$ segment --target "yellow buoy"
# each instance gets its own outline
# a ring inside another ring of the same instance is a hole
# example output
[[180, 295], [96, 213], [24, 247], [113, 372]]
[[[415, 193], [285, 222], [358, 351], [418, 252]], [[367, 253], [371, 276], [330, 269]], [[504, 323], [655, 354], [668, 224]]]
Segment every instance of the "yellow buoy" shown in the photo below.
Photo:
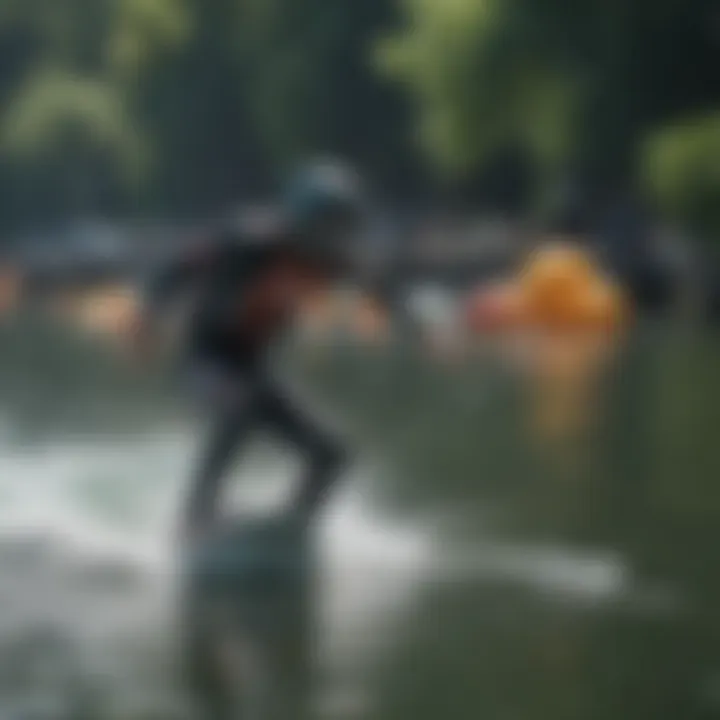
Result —
[[624, 294], [617, 284], [604, 278], [598, 280], [588, 287], [579, 309], [579, 314], [584, 325], [588, 330], [611, 334], [618, 332], [629, 321], [629, 309], [627, 300]]
[[521, 272], [518, 281], [524, 295], [532, 325], [539, 329], [566, 331], [571, 330], [614, 330], [619, 324], [624, 314], [624, 304], [619, 289], [604, 275], [589, 253], [574, 245], [556, 242], [543, 247], [535, 252]]
[[516, 282], [523, 296], [527, 318], [525, 324], [529, 341], [523, 370], [528, 373], [532, 421], [539, 440], [561, 442], [580, 437], [592, 424], [600, 405], [601, 379], [611, 351], [617, 346], [617, 334], [626, 325], [629, 318], [629, 305], [620, 286], [606, 275], [591, 253], [574, 244], [554, 242], [542, 246], [531, 256], [517, 277]]

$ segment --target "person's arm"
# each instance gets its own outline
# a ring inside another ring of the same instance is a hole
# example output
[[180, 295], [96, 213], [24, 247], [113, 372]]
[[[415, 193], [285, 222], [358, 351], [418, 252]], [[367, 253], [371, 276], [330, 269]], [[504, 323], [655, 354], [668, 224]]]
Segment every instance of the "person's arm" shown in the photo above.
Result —
[[364, 305], [388, 331], [391, 328], [409, 341], [423, 343], [427, 338], [427, 329], [423, 320], [415, 310], [412, 300], [412, 271], [404, 252], [396, 252], [383, 263], [358, 274], [355, 279], [364, 299]]
[[423, 324], [411, 308], [411, 292], [413, 272], [412, 250], [417, 229], [414, 223], [400, 217], [390, 218], [386, 217], [380, 220], [377, 235], [382, 241], [380, 245], [370, 249], [369, 262], [362, 263], [363, 267], [356, 271], [358, 286], [367, 300], [367, 304], [387, 328], [391, 327], [405, 338], [413, 342], [422, 341], [425, 335]]
[[365, 334], [375, 340], [380, 335], [386, 338], [391, 329], [402, 336], [407, 341], [418, 346], [437, 360], [455, 362], [466, 354], [466, 340], [462, 326], [460, 301], [451, 291], [425, 293], [412, 290], [405, 273], [396, 267], [394, 271], [374, 278], [366, 278], [360, 287], [363, 294], [364, 317], [369, 317], [369, 322], [362, 324], [369, 329]]

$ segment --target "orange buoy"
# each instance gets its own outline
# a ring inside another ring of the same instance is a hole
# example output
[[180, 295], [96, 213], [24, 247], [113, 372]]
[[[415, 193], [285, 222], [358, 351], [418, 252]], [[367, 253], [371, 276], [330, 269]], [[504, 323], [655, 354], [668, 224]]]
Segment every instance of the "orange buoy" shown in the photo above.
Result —
[[626, 314], [621, 292], [612, 281], [605, 277], [588, 254], [581, 249], [567, 244], [555, 243], [537, 251], [522, 271], [519, 279], [526, 301], [532, 325], [541, 330], [566, 331], [605, 331], [614, 330], [619, 326]]
[[531, 312], [533, 324], [545, 327], [566, 326], [574, 323], [577, 308], [586, 289], [593, 279], [592, 269], [584, 256], [571, 248], [561, 245], [552, 245], [536, 252], [521, 272], [519, 281]]
[[586, 330], [608, 334], [614, 334], [621, 330], [628, 319], [628, 308], [624, 295], [616, 284], [606, 279], [595, 281], [587, 290], [578, 309], [578, 320]]

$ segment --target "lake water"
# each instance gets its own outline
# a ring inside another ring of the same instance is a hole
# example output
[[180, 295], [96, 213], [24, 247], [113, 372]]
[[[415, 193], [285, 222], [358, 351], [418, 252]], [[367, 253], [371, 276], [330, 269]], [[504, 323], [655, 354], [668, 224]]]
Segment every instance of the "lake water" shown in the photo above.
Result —
[[[720, 716], [720, 572], [716, 558], [720, 540], [720, 342], [712, 334], [648, 322], [640, 328], [602, 388], [598, 427], [569, 463], [527, 433], [528, 400], [511, 374], [484, 362], [451, 369], [433, 364], [409, 351], [310, 351], [294, 359], [290, 370], [342, 423], [361, 449], [359, 461], [334, 496], [316, 531], [319, 582], [313, 644], [316, 678], [313, 711], [318, 718], [501, 720], [704, 720]], [[0, 717], [14, 717], [32, 701], [41, 718], [180, 718], [184, 707], [173, 642], [172, 524], [201, 427], [174, 386], [158, 374], [143, 373], [91, 343], [31, 321], [3, 330], [0, 388]], [[293, 458], [262, 438], [239, 468], [230, 503], [270, 507], [282, 499], [293, 477]]]

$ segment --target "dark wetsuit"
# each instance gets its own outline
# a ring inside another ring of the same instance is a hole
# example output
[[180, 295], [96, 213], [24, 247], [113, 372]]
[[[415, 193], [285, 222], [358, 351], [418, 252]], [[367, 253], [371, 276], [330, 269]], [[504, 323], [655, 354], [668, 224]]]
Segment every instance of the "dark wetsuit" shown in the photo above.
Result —
[[[262, 297], [264, 283], [283, 282], [281, 273], [319, 273], [322, 280], [327, 271], [306, 263], [295, 253], [287, 235], [278, 231], [243, 231], [232, 229], [218, 231], [205, 242], [175, 258], [153, 275], [147, 291], [147, 309], [151, 316], [179, 293], [195, 292], [187, 340], [187, 356], [190, 378], [213, 409], [216, 420], [194, 472], [187, 510], [187, 521], [191, 527], [205, 527], [214, 519], [216, 502], [222, 481], [232, 461], [252, 430], [259, 426], [265, 426], [298, 449], [306, 460], [306, 472], [298, 491], [296, 501], [299, 512], [310, 512], [342, 467], [345, 456], [343, 447], [333, 434], [319, 424], [277, 379], [271, 376], [266, 357], [271, 343], [292, 319], [291, 315], [272, 316], [255, 324], [252, 315], [253, 298]], [[262, 298], [257, 307], [262, 314]]]

